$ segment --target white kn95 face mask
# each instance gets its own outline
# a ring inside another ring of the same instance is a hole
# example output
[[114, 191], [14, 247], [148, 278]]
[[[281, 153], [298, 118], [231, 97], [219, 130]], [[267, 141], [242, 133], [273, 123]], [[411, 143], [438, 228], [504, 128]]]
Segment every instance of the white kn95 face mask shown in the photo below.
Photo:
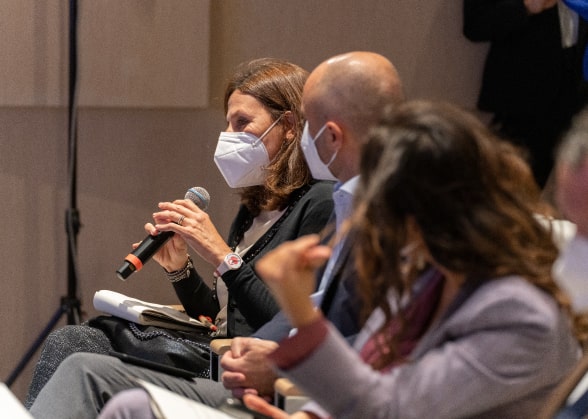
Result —
[[214, 160], [216, 164], [228, 185], [232, 188], [239, 188], [264, 184], [266, 175], [264, 169], [269, 163], [269, 156], [266, 148], [262, 140], [280, 120], [281, 116], [268, 127], [268, 129], [259, 137], [247, 132], [221, 132], [218, 141], [214, 156]]
[[336, 157], [338, 152], [337, 150], [330, 159], [328, 163], [323, 163], [316, 148], [316, 143], [327, 127], [326, 122], [318, 131], [313, 139], [309, 132], [308, 122], [306, 122], [304, 126], [301, 142], [301, 147], [308, 166], [314, 179], [321, 180], [328, 180], [337, 181], [337, 179], [330, 170], [329, 167]]

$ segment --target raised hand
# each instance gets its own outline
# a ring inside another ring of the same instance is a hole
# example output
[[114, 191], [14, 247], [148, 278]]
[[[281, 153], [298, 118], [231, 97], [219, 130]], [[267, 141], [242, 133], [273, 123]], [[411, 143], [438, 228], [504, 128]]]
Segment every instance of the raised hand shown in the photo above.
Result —
[[162, 202], [158, 205], [161, 211], [157, 212], [153, 214], [156, 229], [162, 231], [173, 231], [183, 239], [192, 248], [198, 253], [200, 257], [216, 268], [231, 250], [219, 233], [211, 220], [209, 215], [190, 200], [185, 199], [182, 199], [171, 202]]
[[300, 327], [313, 321], [318, 316], [309, 297], [314, 291], [316, 286], [315, 275], [315, 269], [322, 265], [329, 257], [331, 252], [331, 247], [319, 245], [319, 235], [308, 235], [289, 242], [284, 243], [262, 257], [255, 265], [256, 271], [272, 291], [276, 299], [294, 327]]

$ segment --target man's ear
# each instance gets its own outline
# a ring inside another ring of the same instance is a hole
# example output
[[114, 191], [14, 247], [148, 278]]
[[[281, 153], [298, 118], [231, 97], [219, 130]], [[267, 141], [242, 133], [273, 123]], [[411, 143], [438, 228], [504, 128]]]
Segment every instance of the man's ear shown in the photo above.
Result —
[[326, 131], [323, 135], [326, 137], [324, 142], [328, 143], [330, 148], [340, 149], [343, 142], [343, 131], [340, 125], [333, 121], [328, 121]]

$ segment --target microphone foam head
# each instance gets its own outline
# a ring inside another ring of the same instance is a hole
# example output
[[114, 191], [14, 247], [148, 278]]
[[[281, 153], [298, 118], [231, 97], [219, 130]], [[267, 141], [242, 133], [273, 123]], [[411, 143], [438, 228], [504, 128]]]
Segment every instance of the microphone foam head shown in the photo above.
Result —
[[198, 207], [204, 211], [206, 211], [209, 205], [210, 200], [210, 196], [207, 190], [201, 187], [195, 186], [197, 187], [192, 187], [186, 192], [185, 199], [188, 199], [195, 203]]

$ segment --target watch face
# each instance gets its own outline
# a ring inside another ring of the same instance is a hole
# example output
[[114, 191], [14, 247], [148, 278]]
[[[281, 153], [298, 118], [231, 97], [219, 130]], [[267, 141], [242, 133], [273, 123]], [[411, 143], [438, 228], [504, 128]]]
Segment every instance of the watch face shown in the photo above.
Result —
[[238, 255], [234, 254], [231, 254], [227, 256], [226, 261], [227, 265], [232, 269], [239, 268], [241, 265], [242, 260], [241, 259]]

